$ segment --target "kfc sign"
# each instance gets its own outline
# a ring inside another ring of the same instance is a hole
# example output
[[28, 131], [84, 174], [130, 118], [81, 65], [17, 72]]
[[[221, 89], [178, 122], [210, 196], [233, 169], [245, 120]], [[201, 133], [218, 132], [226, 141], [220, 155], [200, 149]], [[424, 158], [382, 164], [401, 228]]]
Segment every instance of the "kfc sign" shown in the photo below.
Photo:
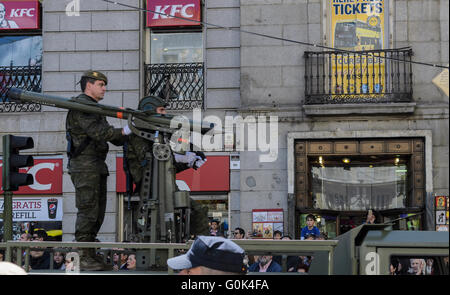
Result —
[[147, 0], [147, 27], [152, 27], [184, 26], [197, 26], [201, 24], [195, 21], [201, 21], [201, 9], [200, 0]]
[[[25, 173], [33, 174], [34, 182], [32, 185], [20, 187], [18, 191], [14, 192], [14, 194], [28, 194], [33, 195], [40, 194], [62, 194], [62, 178], [63, 174], [62, 159], [50, 158], [38, 158], [34, 157], [34, 166], [27, 168], [20, 169], [19, 171]], [[0, 159], [0, 175], [2, 172], [3, 165]], [[0, 179], [0, 186], [1, 188], [2, 183], [2, 179]], [[4, 191], [0, 188], [0, 195]]]
[[39, 4], [38, 0], [33, 1], [13, 0], [0, 0], [0, 30], [25, 29], [39, 29]]

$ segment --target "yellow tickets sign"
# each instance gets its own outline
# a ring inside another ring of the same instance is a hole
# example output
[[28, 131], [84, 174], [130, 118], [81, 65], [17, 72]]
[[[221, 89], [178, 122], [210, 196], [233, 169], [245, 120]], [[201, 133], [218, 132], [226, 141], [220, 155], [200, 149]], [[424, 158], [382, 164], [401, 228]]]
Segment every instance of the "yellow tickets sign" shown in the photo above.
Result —
[[331, 93], [335, 95], [357, 94], [366, 95], [370, 97], [375, 97], [383, 92], [386, 81], [384, 52], [374, 52], [372, 51], [384, 49], [385, 29], [385, 4], [384, 0], [332, 0], [330, 4], [331, 16], [331, 33], [332, 47], [350, 51], [362, 51], [358, 54], [348, 53], [339, 53], [332, 56], [331, 61], [332, 79], [331, 88]]

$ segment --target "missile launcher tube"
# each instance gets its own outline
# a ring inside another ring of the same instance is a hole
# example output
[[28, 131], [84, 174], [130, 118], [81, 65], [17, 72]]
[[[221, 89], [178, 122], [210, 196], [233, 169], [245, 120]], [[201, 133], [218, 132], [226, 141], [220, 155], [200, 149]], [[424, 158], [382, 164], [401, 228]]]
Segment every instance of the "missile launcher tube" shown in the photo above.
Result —
[[21, 103], [37, 103], [43, 105], [78, 111], [103, 115], [109, 117], [117, 118], [127, 120], [131, 115], [141, 120], [155, 125], [173, 129], [174, 131], [186, 127], [185, 123], [189, 122], [190, 131], [194, 131], [201, 130], [202, 135], [214, 128], [214, 124], [205, 122], [194, 122], [191, 120], [181, 120], [175, 116], [169, 115], [164, 115], [126, 108], [116, 107], [93, 102], [91, 103], [77, 100], [76, 98], [67, 98], [28, 91], [11, 87], [7, 93], [7, 96], [11, 101]]

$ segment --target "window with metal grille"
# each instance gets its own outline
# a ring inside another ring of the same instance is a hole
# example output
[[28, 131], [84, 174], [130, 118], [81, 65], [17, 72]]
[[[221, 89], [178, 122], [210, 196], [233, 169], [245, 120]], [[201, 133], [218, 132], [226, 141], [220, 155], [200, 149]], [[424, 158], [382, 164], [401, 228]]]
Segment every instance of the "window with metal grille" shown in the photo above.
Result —
[[41, 85], [42, 62], [42, 36], [30, 35], [26, 36], [6, 36], [0, 37], [0, 112], [33, 112], [42, 110], [40, 104], [21, 104], [10, 102], [7, 97], [6, 92], [11, 87], [15, 87], [36, 92], [41, 92], [42, 84]]
[[168, 109], [177, 110], [187, 110], [203, 107], [204, 87], [203, 41], [201, 32], [189, 32], [185, 33], [151, 33], [150, 64], [145, 65], [145, 95], [155, 95], [164, 98], [169, 104]]

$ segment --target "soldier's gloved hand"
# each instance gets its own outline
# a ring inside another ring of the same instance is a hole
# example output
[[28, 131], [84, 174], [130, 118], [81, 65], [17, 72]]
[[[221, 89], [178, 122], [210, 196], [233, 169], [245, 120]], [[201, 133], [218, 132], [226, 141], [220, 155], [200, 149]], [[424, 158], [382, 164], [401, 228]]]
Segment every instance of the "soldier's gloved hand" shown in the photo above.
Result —
[[201, 158], [202, 160], [206, 160], [206, 156], [203, 152], [199, 151], [195, 151], [196, 156], [202, 157]]
[[199, 156], [196, 156], [197, 159], [194, 164], [194, 167], [193, 167], [195, 170], [199, 168], [203, 165], [204, 165], [207, 160], [205, 157], [205, 159], [201, 159], [203, 158]]
[[195, 153], [191, 152], [186, 152], [184, 155], [180, 154], [174, 153], [175, 161], [180, 163], [184, 163], [188, 164], [188, 166], [192, 168], [194, 164], [194, 162], [198, 159], [195, 157], [197, 157]]
[[125, 125], [122, 130], [123, 135], [130, 135], [132, 132], [128, 125]]

